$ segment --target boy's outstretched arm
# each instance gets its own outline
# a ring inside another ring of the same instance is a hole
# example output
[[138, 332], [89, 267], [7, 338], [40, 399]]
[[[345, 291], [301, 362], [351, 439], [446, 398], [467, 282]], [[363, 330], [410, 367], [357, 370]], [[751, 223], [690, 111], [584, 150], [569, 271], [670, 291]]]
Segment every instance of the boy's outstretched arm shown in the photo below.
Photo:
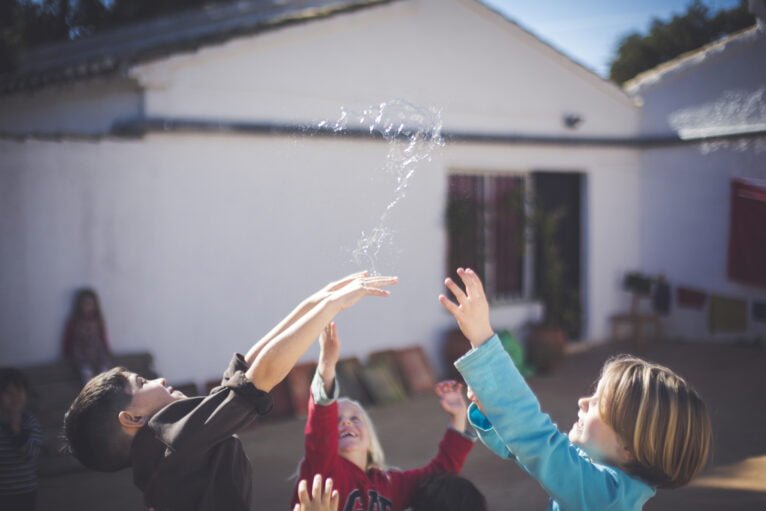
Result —
[[473, 348], [478, 348], [494, 335], [489, 318], [489, 308], [482, 284], [477, 274], [471, 269], [458, 268], [457, 272], [466, 287], [465, 293], [451, 278], [445, 279], [445, 284], [456, 300], [457, 304], [452, 301], [444, 295], [439, 295], [439, 300], [446, 310], [451, 313], [456, 320], [460, 329]]
[[331, 293], [341, 288], [350, 282], [357, 278], [367, 277], [368, 271], [360, 271], [346, 276], [336, 281], [331, 282], [302, 301], [284, 318], [256, 343], [252, 346], [245, 356], [245, 360], [249, 366], [252, 364], [263, 347], [270, 341], [289, 327], [319, 303]]
[[327, 324], [341, 311], [352, 306], [365, 296], [387, 296], [391, 293], [381, 288], [397, 283], [397, 277], [375, 277], [361, 276], [353, 279], [331, 292], [318, 303], [264, 345], [258, 353], [246, 374], [256, 387], [267, 392], [282, 380]]

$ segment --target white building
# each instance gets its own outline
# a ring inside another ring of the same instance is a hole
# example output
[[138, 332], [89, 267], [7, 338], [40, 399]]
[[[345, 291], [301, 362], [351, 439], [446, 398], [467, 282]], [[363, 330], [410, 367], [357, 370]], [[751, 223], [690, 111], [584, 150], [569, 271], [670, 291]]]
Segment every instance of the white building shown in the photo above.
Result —
[[[766, 302], [766, 288], [733, 277], [728, 270], [731, 217], [731, 180], [738, 179], [766, 189], [766, 27], [761, 20], [757, 25], [682, 56], [638, 76], [626, 84], [626, 90], [642, 102], [641, 133], [645, 135], [679, 134], [682, 139], [698, 139], [698, 143], [645, 148], [641, 153], [641, 266], [649, 273], [665, 273], [673, 283], [689, 286], [707, 293], [744, 300], [750, 317], [752, 301]], [[666, 322], [668, 334], [689, 339], [749, 339], [766, 336], [766, 323], [753, 321], [751, 316], [746, 329], [740, 332], [711, 332], [705, 310], [697, 311], [675, 307]], [[753, 237], [759, 237], [761, 246], [766, 246], [766, 215], [757, 220], [762, 226]], [[763, 17], [766, 5], [751, 1], [751, 9], [761, 9], [759, 16]]]
[[[89, 284], [99, 291], [114, 351], [151, 350], [159, 372], [171, 379], [205, 380], [218, 374], [233, 350], [243, 351], [283, 316], [299, 299], [333, 278], [369, 264], [352, 257], [361, 235], [382, 227], [393, 236], [375, 262], [376, 270], [399, 275], [401, 282], [387, 301], [362, 303], [338, 318], [345, 354], [361, 356], [378, 349], [422, 343], [437, 362], [443, 333], [454, 325], [437, 301], [447, 270], [448, 244], [445, 220], [450, 176], [484, 176], [478, 183], [490, 192], [494, 177], [569, 186], [569, 259], [582, 304], [580, 337], [587, 342], [607, 339], [609, 315], [626, 308], [627, 297], [619, 286], [625, 271], [644, 267], [673, 275], [676, 267], [656, 256], [652, 247], [666, 234], [650, 232], [647, 199], [653, 180], [642, 180], [642, 168], [665, 149], [646, 151], [647, 143], [678, 144], [677, 136], [644, 127], [634, 99], [476, 0], [340, 1], [318, 0], [284, 3], [243, 2], [150, 22], [29, 53], [16, 74], [0, 80], [0, 237], [0, 356], [5, 364], [30, 364], [58, 358], [61, 333], [74, 288]], [[395, 197], [396, 181], [384, 168], [398, 145], [371, 134], [356, 118], [385, 102], [387, 114], [405, 111], [408, 126], [416, 119], [398, 100], [418, 106], [417, 112], [440, 112], [445, 145], [435, 148], [410, 177], [406, 194], [380, 224], [384, 210]], [[540, 315], [540, 305], [532, 300], [532, 253], [522, 255], [514, 283], [496, 283], [498, 265], [488, 244], [486, 275], [493, 293], [492, 319], [495, 327], [515, 329]], [[346, 130], [334, 131], [345, 111]]]

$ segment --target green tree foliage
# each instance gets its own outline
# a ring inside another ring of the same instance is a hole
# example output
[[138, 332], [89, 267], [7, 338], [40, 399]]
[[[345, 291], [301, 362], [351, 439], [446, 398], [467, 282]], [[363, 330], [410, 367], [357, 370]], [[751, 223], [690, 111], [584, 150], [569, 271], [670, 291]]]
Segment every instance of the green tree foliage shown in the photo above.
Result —
[[110, 28], [204, 5], [229, 3], [235, 0], [36, 0], [0, 0], [0, 73], [13, 72], [19, 53], [27, 49], [35, 46], [80, 38]]
[[6, 71], [13, 68], [18, 53], [26, 48], [54, 40], [66, 39], [68, 33], [66, 24], [64, 20], [69, 16], [69, 2], [65, 0], [45, 0], [41, 2], [36, 2], [29, 0], [0, 1], [0, 71]]
[[610, 79], [618, 84], [622, 84], [642, 72], [651, 69], [684, 53], [690, 51], [754, 24], [756, 20], [748, 10], [746, 0], [741, 0], [737, 6], [730, 9], [721, 10], [713, 14], [708, 7], [699, 0], [694, 0], [688, 5], [685, 13], [675, 16], [668, 21], [653, 19], [648, 34], [642, 35], [636, 32], [625, 35], [619, 42], [616, 56], [610, 66]]

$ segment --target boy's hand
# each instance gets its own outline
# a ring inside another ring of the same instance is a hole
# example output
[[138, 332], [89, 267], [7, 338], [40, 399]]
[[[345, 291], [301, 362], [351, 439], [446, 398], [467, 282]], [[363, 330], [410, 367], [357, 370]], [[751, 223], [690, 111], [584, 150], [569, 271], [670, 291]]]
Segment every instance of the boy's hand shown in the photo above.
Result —
[[489, 318], [489, 308], [482, 284], [477, 274], [471, 269], [458, 268], [457, 272], [466, 288], [465, 292], [450, 278], [445, 279], [445, 284], [456, 300], [456, 304], [444, 295], [439, 295], [439, 300], [446, 310], [454, 316], [460, 329], [474, 348], [478, 347], [488, 340], [494, 335]]
[[317, 370], [322, 378], [325, 386], [325, 391], [329, 394], [332, 388], [336, 373], [336, 365], [339, 359], [340, 349], [340, 340], [337, 334], [337, 327], [335, 322], [332, 322], [324, 328], [319, 338], [320, 352]]
[[365, 296], [379, 296], [384, 297], [390, 295], [390, 292], [381, 288], [398, 282], [398, 277], [379, 276], [371, 277], [366, 275], [366, 271], [364, 275], [354, 278], [340, 287], [331, 292], [327, 298], [328, 301], [336, 305], [341, 310], [351, 307], [362, 298]]
[[333, 490], [333, 481], [329, 477], [325, 482], [323, 492], [322, 487], [322, 475], [316, 474], [313, 481], [312, 488], [312, 496], [310, 497], [308, 493], [307, 484], [306, 480], [301, 480], [298, 487], [298, 494], [299, 502], [294, 506], [293, 511], [337, 511], [339, 503], [339, 494], [337, 490]]
[[312, 303], [318, 303], [333, 292], [338, 290], [347, 285], [354, 280], [360, 278], [368, 277], [368, 271], [365, 270], [348, 275], [326, 285], [312, 295], [307, 299]]
[[367, 277], [367, 271], [361, 271], [347, 276], [326, 285], [303, 300], [295, 309], [276, 325], [265, 335], [259, 341], [255, 343], [245, 355], [245, 359], [248, 364], [252, 364], [256, 359], [264, 347], [275, 338], [291, 327], [305, 316], [311, 313], [312, 310], [326, 299], [331, 294], [347, 285], [351, 282], [358, 278]]

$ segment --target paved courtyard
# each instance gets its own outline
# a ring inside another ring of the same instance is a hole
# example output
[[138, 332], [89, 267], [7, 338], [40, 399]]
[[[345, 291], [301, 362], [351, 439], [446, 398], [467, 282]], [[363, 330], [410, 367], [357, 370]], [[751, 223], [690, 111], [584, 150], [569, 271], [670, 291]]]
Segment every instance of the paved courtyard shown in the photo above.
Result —
[[[531, 378], [530, 383], [540, 398], [543, 407], [565, 431], [576, 418], [576, 398], [589, 391], [604, 360], [611, 355], [627, 351], [671, 367], [692, 382], [705, 399], [711, 411], [715, 437], [713, 459], [706, 473], [688, 488], [661, 492], [645, 506], [647, 511], [716, 510], [766, 510], [766, 350], [762, 347], [688, 343], [654, 343], [640, 349], [631, 349], [625, 344], [610, 344], [568, 356], [551, 375]], [[301, 456], [303, 420], [292, 419], [261, 424], [241, 436], [254, 466], [256, 502], [253, 508], [260, 510], [287, 510], [293, 482], [289, 480]], [[433, 395], [418, 395], [403, 403], [369, 408], [379, 433], [390, 464], [404, 468], [414, 467], [427, 461], [434, 453], [446, 420]], [[42, 479], [39, 510], [114, 510], [143, 510], [140, 494], [133, 488], [129, 470], [112, 475], [80, 471]], [[514, 464], [497, 458], [481, 445], [476, 445], [463, 471], [486, 495], [490, 510], [541, 510], [546, 508], [546, 496], [539, 486]]]

